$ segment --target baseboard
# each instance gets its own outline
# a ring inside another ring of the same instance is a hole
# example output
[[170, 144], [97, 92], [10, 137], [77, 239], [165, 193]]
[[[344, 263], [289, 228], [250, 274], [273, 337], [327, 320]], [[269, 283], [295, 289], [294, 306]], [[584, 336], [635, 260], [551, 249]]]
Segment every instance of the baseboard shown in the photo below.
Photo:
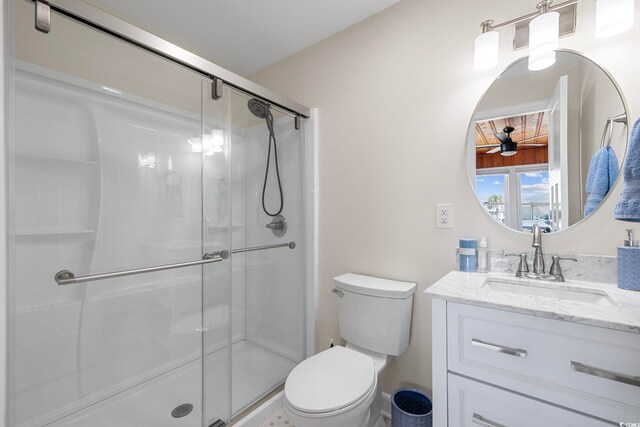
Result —
[[283, 407], [283, 398], [284, 392], [281, 391], [245, 416], [237, 422], [230, 424], [234, 427], [258, 427], [265, 422], [276, 412]]
[[392, 414], [391, 407], [390, 394], [384, 393], [383, 391], [382, 395], [381, 410], [382, 415], [386, 418], [391, 419], [391, 412]]

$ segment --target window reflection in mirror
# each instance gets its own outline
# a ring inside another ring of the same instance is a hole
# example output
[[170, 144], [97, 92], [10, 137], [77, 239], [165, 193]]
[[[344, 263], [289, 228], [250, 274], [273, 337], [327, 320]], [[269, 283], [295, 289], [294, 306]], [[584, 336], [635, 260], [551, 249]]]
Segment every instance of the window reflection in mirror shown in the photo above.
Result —
[[[557, 51], [557, 63], [544, 71], [528, 71], [526, 58], [517, 61], [506, 69], [494, 82], [480, 101], [470, 123], [467, 142], [468, 150], [467, 162], [471, 181], [479, 201], [487, 213], [498, 222], [514, 230], [529, 232], [537, 222], [544, 233], [563, 230], [580, 221], [596, 210], [612, 189], [612, 185], [603, 190], [592, 185], [594, 172], [592, 160], [609, 147], [609, 152], [621, 166], [626, 151], [627, 131], [626, 123], [610, 119], [626, 115], [626, 107], [618, 88], [608, 73], [592, 61], [575, 52]], [[619, 170], [609, 170], [610, 182], [615, 182]]]

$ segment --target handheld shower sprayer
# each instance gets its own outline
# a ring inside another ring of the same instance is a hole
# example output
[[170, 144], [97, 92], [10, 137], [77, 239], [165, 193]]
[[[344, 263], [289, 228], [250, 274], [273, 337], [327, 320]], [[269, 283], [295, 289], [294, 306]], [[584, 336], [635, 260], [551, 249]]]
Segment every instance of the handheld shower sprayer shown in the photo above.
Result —
[[[266, 166], [262, 194], [262, 207], [264, 212], [271, 217], [275, 217], [281, 214], [284, 206], [284, 199], [279, 170], [277, 147], [277, 143], [273, 123], [273, 116], [268, 104], [256, 98], [252, 98], [247, 102], [248, 109], [257, 117], [265, 120], [269, 133], [269, 143]], [[269, 175], [269, 169], [271, 161], [271, 154], [272, 144], [273, 147], [276, 175], [278, 185], [280, 202], [279, 209], [274, 213], [268, 211], [265, 202], [265, 198], [267, 183]]]

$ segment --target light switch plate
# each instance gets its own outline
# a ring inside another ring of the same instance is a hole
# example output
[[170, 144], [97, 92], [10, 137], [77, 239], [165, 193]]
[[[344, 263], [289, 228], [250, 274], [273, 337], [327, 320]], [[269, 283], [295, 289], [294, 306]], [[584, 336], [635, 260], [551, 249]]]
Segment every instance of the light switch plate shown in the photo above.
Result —
[[436, 204], [436, 228], [453, 228], [453, 204]]

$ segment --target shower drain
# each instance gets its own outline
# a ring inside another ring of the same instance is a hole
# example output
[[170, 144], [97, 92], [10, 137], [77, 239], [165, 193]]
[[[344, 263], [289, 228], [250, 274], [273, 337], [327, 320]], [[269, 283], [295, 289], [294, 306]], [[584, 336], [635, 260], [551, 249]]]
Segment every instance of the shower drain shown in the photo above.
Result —
[[181, 418], [186, 416], [191, 413], [193, 409], [193, 405], [188, 403], [185, 403], [180, 405], [173, 409], [171, 413], [172, 417], [177, 418]]

